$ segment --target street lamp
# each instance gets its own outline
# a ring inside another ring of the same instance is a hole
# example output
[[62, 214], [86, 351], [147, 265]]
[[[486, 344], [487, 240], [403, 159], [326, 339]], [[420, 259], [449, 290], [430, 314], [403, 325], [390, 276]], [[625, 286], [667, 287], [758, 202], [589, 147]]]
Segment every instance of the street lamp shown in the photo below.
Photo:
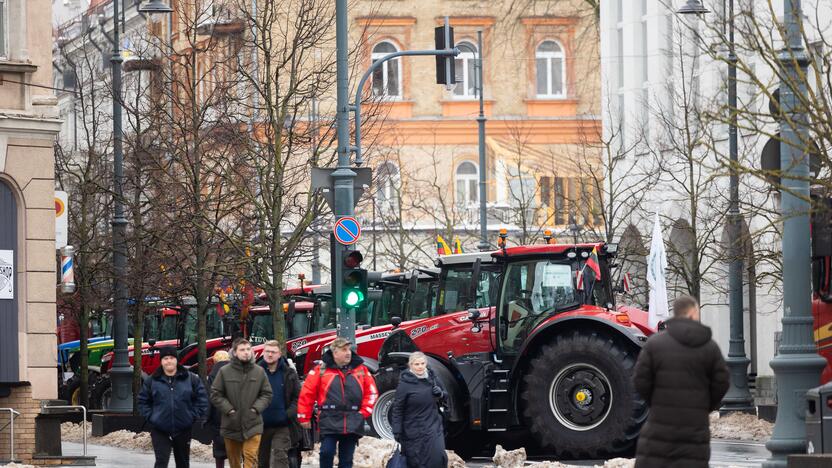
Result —
[[576, 217], [570, 213], [569, 217], [569, 221], [568, 230], [572, 233], [573, 237], [574, 244], [578, 245], [578, 236], [581, 234], [583, 226], [577, 223]]
[[[729, 248], [729, 304], [730, 334], [728, 355], [726, 361], [730, 371], [730, 387], [722, 402], [721, 413], [737, 411], [755, 413], [753, 398], [748, 387], [747, 370], [750, 362], [745, 353], [743, 314], [743, 256], [745, 243], [740, 240], [742, 218], [739, 211], [739, 185], [737, 169], [738, 163], [737, 106], [737, 86], [736, 82], [737, 64], [734, 40], [734, 0], [728, 0], [728, 23], [729, 28], [728, 45], [728, 109], [730, 113], [729, 136], [730, 179], [729, 186], [729, 206], [727, 216], [728, 239], [731, 244]], [[699, 0], [688, 0], [687, 4], [677, 11], [680, 15], [701, 15], [709, 12]]]
[[[120, 47], [119, 0], [113, 0], [113, 53], [111, 58], [113, 95], [113, 142], [114, 192], [112, 229], [113, 241], [113, 270], [114, 274], [113, 285], [114, 309], [114, 357], [111, 372], [112, 395], [109, 408], [112, 412], [133, 413], [132, 379], [133, 372], [128, 361], [128, 344], [127, 289], [125, 277], [127, 259], [125, 239], [127, 221], [125, 217], [123, 202], [123, 153], [122, 140], [123, 136], [122, 125], [122, 59]], [[139, 12], [156, 13], [171, 13], [172, 9], [159, 0], [153, 0], [139, 8]]]

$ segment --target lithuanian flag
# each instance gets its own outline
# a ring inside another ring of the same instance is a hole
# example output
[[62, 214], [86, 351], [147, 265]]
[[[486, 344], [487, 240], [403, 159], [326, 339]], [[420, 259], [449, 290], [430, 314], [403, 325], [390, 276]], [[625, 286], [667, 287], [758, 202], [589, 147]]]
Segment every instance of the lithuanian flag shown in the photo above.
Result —
[[452, 253], [451, 249], [444, 239], [439, 235], [437, 235], [437, 251], [438, 255], [448, 255]]
[[597, 250], [597, 246], [593, 248], [593, 249], [589, 257], [585, 263], [585, 267], [589, 267], [595, 274], [595, 280], [601, 280], [601, 273], [599, 260]]
[[459, 254], [464, 253], [461, 243], [460, 239], [457, 236], [454, 241], [454, 248], [453, 250], [455, 254]]

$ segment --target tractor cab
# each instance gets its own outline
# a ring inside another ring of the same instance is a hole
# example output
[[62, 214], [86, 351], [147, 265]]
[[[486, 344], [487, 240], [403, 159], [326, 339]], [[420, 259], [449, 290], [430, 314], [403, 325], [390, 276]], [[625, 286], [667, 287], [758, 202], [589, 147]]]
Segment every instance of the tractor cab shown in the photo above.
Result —
[[[590, 458], [602, 458], [603, 454], [624, 452], [633, 446], [647, 408], [635, 392], [630, 375], [646, 335], [631, 323], [627, 314], [616, 310], [610, 276], [616, 246], [599, 242], [583, 244], [551, 244], [512, 247], [485, 254], [489, 257], [456, 268], [452, 262], [443, 263], [435, 318], [414, 323], [389, 336], [380, 351], [378, 384], [380, 396], [377, 408], [393, 397], [384, 395], [397, 387], [397, 374], [406, 364], [407, 354], [419, 350], [428, 355], [428, 364], [450, 394], [448, 408], [449, 432], [448, 445], [458, 453], [469, 454], [483, 445], [481, 437], [470, 433], [478, 432], [492, 439], [504, 433], [528, 431], [536, 436], [541, 444], [561, 454], [585, 453]], [[381, 423], [385, 418], [383, 406], [372, 418]]]

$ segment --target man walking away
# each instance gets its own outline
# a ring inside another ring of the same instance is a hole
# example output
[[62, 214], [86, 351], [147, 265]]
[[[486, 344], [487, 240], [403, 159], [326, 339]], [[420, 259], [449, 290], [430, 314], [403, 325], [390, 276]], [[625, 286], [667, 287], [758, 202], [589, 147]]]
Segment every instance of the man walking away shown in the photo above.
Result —
[[729, 376], [728, 369], [718, 346], [711, 338], [711, 330], [699, 322], [699, 307], [697, 301], [688, 295], [677, 298], [673, 305], [674, 317], [666, 322], [666, 330], [656, 334], [649, 339], [642, 350], [635, 366], [634, 382], [637, 390], [647, 402], [650, 408], [648, 419], [641, 432], [637, 447], [636, 468], [705, 468], [709, 467], [710, 447], [709, 413], [717, 409], [729, 386]]
[[245, 339], [237, 338], [232, 345], [233, 356], [228, 364], [219, 371], [212, 385], [211, 400], [221, 415], [220, 432], [224, 439], [226, 450], [231, 468], [257, 468], [258, 451], [263, 427], [262, 413], [272, 402], [272, 390], [263, 368], [254, 364], [252, 360], [253, 355], [250, 342]]
[[297, 422], [297, 407], [300, 390], [299, 378], [296, 372], [282, 355], [280, 343], [274, 339], [264, 343], [263, 360], [260, 364], [264, 369], [273, 393], [270, 405], [263, 413], [264, 429], [259, 448], [259, 468], [266, 468], [275, 467], [282, 468], [289, 468], [288, 451], [301, 439], [300, 428]]
[[161, 347], [159, 351], [162, 365], [149, 377], [144, 382], [138, 398], [139, 411], [151, 428], [151, 438], [155, 456], [155, 468], [167, 468], [172, 449], [176, 468], [188, 468], [192, 426], [198, 420], [204, 420], [208, 410], [208, 396], [199, 377], [178, 364], [177, 351], [171, 347]]
[[361, 357], [352, 354], [349, 341], [343, 338], [336, 338], [322, 357], [322, 363], [309, 372], [304, 382], [298, 405], [298, 420], [304, 428], [310, 428], [313, 406], [317, 403], [319, 410], [318, 423], [321, 436], [320, 461], [320, 468], [332, 468], [337, 445], [339, 468], [351, 468], [355, 449], [359, 438], [363, 435], [364, 420], [370, 417], [377, 398], [377, 390], [374, 380]]

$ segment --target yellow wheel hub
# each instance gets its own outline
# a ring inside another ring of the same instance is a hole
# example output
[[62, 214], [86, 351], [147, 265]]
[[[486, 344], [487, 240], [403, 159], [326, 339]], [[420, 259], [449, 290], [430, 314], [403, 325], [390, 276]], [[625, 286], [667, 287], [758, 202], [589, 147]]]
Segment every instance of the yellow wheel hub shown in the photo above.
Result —
[[576, 401], [581, 402], [581, 403], [585, 401], [586, 400], [588, 396], [587, 395], [584, 391], [579, 391], [575, 396]]

